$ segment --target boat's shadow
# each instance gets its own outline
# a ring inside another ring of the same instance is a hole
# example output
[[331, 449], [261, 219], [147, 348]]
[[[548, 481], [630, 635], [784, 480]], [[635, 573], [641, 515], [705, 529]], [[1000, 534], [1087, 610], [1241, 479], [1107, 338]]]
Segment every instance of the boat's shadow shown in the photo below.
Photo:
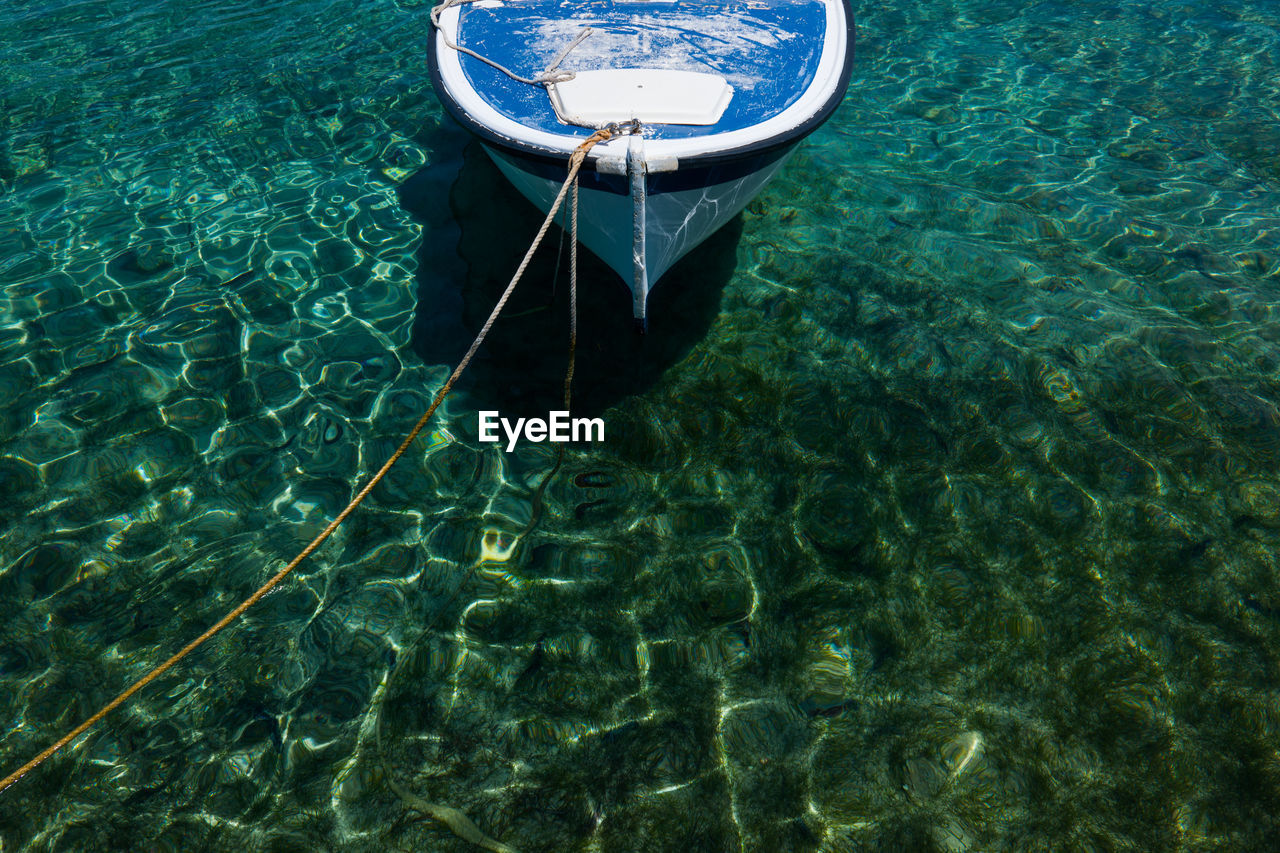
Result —
[[[468, 141], [462, 149], [461, 163], [438, 158], [399, 188], [400, 204], [424, 226], [417, 277], [419, 295], [411, 346], [427, 364], [456, 364], [481, 326], [518, 265], [543, 219], [540, 213], [507, 183], [477, 143]], [[578, 256], [578, 341], [573, 397], [574, 415], [596, 415], [627, 396], [644, 392], [703, 338], [719, 311], [722, 291], [733, 272], [743, 220], [738, 216], [668, 272], [649, 296], [649, 334], [639, 335], [633, 328], [630, 293], [617, 274], [584, 248]], [[567, 235], [557, 283], [552, 285], [561, 230], [553, 225], [512, 298], [458, 387], [467, 408], [498, 410], [504, 416], [528, 417], [561, 408], [568, 349], [568, 239]], [[439, 134], [455, 142], [467, 138], [457, 127], [441, 128]]]

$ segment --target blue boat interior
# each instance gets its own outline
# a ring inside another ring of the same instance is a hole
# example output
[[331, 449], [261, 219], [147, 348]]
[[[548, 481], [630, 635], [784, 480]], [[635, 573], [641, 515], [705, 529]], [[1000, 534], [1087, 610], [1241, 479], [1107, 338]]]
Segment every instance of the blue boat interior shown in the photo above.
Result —
[[[826, 32], [826, 6], [819, 0], [576, 0], [508, 0], [500, 5], [468, 3], [461, 7], [458, 44], [502, 64], [523, 77], [535, 77], [544, 71], [587, 25], [594, 31], [566, 55], [559, 65], [560, 70], [577, 71], [636, 68], [660, 68], [719, 74], [735, 89], [732, 99], [717, 123], [711, 126], [653, 125], [645, 135], [657, 139], [686, 138], [747, 128], [776, 116], [801, 97], [815, 77]], [[519, 82], [488, 65], [462, 53], [461, 65], [474, 89], [500, 113], [531, 128], [556, 133], [566, 132], [544, 88]]]

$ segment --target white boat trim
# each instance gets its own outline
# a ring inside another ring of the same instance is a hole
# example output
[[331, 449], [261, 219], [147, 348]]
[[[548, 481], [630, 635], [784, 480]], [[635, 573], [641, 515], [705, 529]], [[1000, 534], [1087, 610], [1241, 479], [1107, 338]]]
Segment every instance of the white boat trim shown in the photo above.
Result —
[[[647, 139], [646, 153], [650, 158], [676, 160], [761, 145], [779, 137], [786, 137], [823, 110], [839, 87], [846, 66], [847, 24], [841, 27], [842, 0], [824, 0], [826, 24], [823, 48], [813, 81], [797, 101], [772, 118], [750, 127], [718, 134], [678, 139]], [[459, 53], [449, 48], [442, 39], [433, 39], [438, 71], [451, 97], [473, 120], [498, 135], [520, 144], [537, 146], [550, 154], [567, 156], [581, 141], [581, 134], [572, 134], [572, 126], [566, 124], [566, 134], [556, 134], [530, 128], [498, 112], [473, 87], [463, 70]], [[620, 159], [625, 162], [627, 142], [624, 137], [596, 145], [587, 162]], [[458, 24], [462, 8], [454, 5], [440, 15], [440, 27], [449, 40], [458, 43]], [[632, 117], [619, 115], [616, 121], [625, 121]]]

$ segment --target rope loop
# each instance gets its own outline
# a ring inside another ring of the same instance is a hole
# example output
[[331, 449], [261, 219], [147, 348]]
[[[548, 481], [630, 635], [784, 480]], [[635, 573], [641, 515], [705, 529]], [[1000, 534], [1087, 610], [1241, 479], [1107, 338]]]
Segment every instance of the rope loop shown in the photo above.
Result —
[[524, 77], [495, 61], [477, 52], [461, 46], [450, 40], [440, 23], [440, 17], [446, 10], [477, 0], [443, 0], [431, 9], [430, 18], [432, 25], [440, 34], [441, 38], [450, 49], [467, 55], [494, 68], [517, 82], [538, 86], [546, 86], [569, 81], [576, 77], [575, 72], [556, 70], [569, 53], [594, 31], [591, 27], [584, 27], [570, 44], [536, 77]]

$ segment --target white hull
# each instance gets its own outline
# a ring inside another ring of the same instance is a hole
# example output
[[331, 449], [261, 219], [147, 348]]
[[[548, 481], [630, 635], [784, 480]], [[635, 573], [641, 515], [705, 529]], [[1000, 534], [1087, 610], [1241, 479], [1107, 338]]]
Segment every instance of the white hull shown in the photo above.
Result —
[[[645, 195], [644, 205], [637, 205], [632, 196], [585, 188], [580, 191], [579, 240], [623, 278], [632, 291], [633, 317], [644, 322], [648, 290], [670, 267], [741, 211], [788, 161], [792, 150], [756, 171], [724, 182], [682, 190]], [[486, 152], [513, 186], [544, 213], [549, 210], [562, 183], [524, 170], [519, 160], [485, 145]], [[643, 246], [643, 257], [636, 257], [635, 246]], [[637, 241], [637, 229], [641, 231], [642, 239]]]

